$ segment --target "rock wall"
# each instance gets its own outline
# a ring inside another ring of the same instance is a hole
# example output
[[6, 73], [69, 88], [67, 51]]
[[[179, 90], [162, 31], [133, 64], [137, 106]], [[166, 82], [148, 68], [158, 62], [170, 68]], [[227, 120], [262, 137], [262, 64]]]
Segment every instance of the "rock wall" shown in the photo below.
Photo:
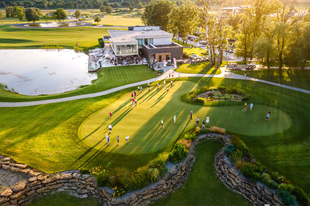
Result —
[[[93, 197], [99, 200], [105, 206], [111, 205], [128, 206], [144, 206], [156, 201], [182, 186], [186, 181], [195, 161], [195, 147], [200, 142], [209, 139], [217, 139], [223, 141], [226, 147], [229, 143], [228, 136], [217, 134], [208, 134], [202, 135], [197, 139], [192, 144], [187, 157], [179, 163], [174, 166], [160, 181], [148, 187], [132, 193], [129, 197], [124, 198], [116, 198], [104, 188], [98, 188], [95, 182], [95, 178], [88, 175], [84, 175], [69, 172], [53, 174], [45, 174], [24, 164], [16, 164], [10, 157], [0, 156], [0, 165], [5, 169], [9, 169], [15, 172], [19, 172], [27, 174], [31, 176], [27, 181], [22, 181], [15, 184], [15, 185], [1, 193], [0, 200], [0, 206], [21, 205], [26, 205], [32, 200], [57, 191], [65, 191], [78, 198], [84, 198]], [[255, 205], [261, 205], [265, 203], [272, 205], [279, 205], [283, 203], [269, 189], [247, 180], [239, 176], [236, 170], [230, 167], [224, 158], [223, 147], [215, 157], [215, 166], [217, 175], [223, 183], [230, 189], [239, 194]]]

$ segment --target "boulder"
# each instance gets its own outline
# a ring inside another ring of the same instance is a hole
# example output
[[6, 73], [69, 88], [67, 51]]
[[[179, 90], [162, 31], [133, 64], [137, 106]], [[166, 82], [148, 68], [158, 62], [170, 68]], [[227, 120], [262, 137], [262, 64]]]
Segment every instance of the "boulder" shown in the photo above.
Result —
[[267, 195], [272, 196], [274, 193], [269, 189], [265, 187], [264, 191]]
[[178, 171], [178, 170], [175, 165], [169, 172], [170, 174], [175, 175]]
[[11, 159], [11, 157], [5, 157], [1, 160], [5, 162], [6, 161], [10, 161]]
[[24, 189], [26, 186], [27, 181], [21, 181], [12, 186], [12, 191], [14, 192], [18, 192]]
[[80, 177], [83, 181], [84, 180], [90, 177], [90, 175], [89, 174], [85, 174]]
[[30, 177], [28, 181], [30, 182], [33, 182], [37, 180], [37, 177], [31, 177], [31, 179]]
[[16, 167], [11, 166], [10, 169], [11, 171], [16, 172], [21, 172], [21, 169]]
[[41, 181], [43, 181], [48, 177], [45, 175], [40, 175], [36, 177], [38, 178], [37, 179]]
[[6, 170], [11, 168], [9, 167], [11, 166], [3, 164], [2, 167], [2, 168]]
[[89, 192], [89, 190], [85, 189], [79, 189], [78, 188], [77, 193], [81, 194], [85, 194]]
[[74, 193], [74, 195], [75, 197], [80, 199], [84, 199], [88, 197], [88, 194], [84, 194], [80, 195], [78, 193]]
[[119, 198], [112, 198], [111, 203], [111, 205], [117, 205], [122, 204], [122, 200]]
[[29, 175], [33, 176], [37, 176], [41, 174], [41, 172], [37, 172], [33, 170], [30, 170]]
[[28, 174], [30, 171], [30, 169], [23, 169], [19, 172], [26, 174]]
[[27, 168], [27, 164], [18, 164], [10, 163], [11, 166], [16, 167], [22, 169], [26, 169]]
[[72, 178], [72, 175], [70, 174], [62, 174], [59, 179], [63, 180], [67, 180]]
[[11, 189], [7, 189], [1, 193], [1, 197], [7, 197], [11, 195], [13, 194], [11, 193], [13, 193]]

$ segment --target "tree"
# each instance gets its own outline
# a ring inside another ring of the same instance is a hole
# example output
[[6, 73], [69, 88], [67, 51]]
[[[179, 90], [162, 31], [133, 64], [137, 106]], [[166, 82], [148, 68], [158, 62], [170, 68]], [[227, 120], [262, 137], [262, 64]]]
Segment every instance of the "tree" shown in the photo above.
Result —
[[141, 18], [142, 22], [146, 25], [155, 26], [161, 26], [163, 30], [167, 31], [168, 29], [169, 22], [169, 18], [168, 16], [172, 10], [174, 3], [167, 0], [160, 0], [156, 1], [151, 1], [151, 3], [145, 7], [144, 13], [143, 14]]
[[124, 7], [128, 7], [131, 6], [130, 2], [129, 1], [125, 1], [120, 4]]
[[134, 7], [133, 6], [129, 6], [129, 10], [132, 11], [133, 11]]
[[106, 9], [107, 14], [111, 14], [113, 12], [113, 8], [109, 6], [107, 6]]
[[28, 22], [29, 21], [33, 21], [34, 24], [35, 22], [35, 21], [39, 20], [39, 18], [41, 14], [40, 10], [37, 8], [33, 8], [34, 7], [30, 8], [27, 8], [25, 11], [25, 16]]
[[101, 19], [98, 14], [94, 19], [95, 22], [99, 23], [101, 20]]
[[47, 22], [48, 17], [46, 13], [44, 16], [44, 20], [46, 21], [47, 24]]
[[144, 8], [142, 4], [143, 3], [139, 3], [138, 5], [137, 3], [137, 9], [139, 9], [139, 10], [143, 8]]
[[75, 16], [78, 20], [80, 18], [81, 14], [81, 10], [76, 10], [74, 13]]
[[24, 20], [25, 16], [24, 9], [23, 7], [16, 7], [15, 9], [17, 18], [21, 21]]
[[5, 8], [6, 6], [5, 2], [3, 1], [1, 1], [0, 4], [0, 8]]
[[115, 4], [111, 4], [112, 9], [113, 8], [117, 8], [119, 6], [117, 2], [113, 3]]
[[99, 9], [100, 9], [100, 12], [105, 12], [106, 8], [106, 6], [102, 5], [101, 5]]
[[1, 19], [3, 14], [1, 8], [0, 11], [0, 19]]
[[105, 6], [109, 6], [108, 2], [107, 1], [103, 1], [103, 5]]
[[63, 20], [67, 18], [67, 14], [65, 12], [63, 8], [59, 8], [55, 11], [56, 17], [59, 21], [61, 20], [65, 21]]
[[14, 17], [15, 15], [14, 11], [14, 7], [10, 6], [9, 6], [5, 8], [6, 13], [6, 17]]

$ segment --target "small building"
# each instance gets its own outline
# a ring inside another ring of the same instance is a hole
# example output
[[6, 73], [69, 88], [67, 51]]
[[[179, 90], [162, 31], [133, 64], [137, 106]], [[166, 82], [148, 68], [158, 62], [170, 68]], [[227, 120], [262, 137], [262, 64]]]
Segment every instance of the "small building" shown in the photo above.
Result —
[[178, 59], [182, 58], [183, 54], [183, 47], [180, 45], [172, 41], [172, 34], [162, 30], [159, 26], [138, 26], [134, 27], [129, 27], [128, 31], [120, 30], [108, 30], [110, 36], [109, 40], [111, 47], [117, 57], [122, 57], [138, 55], [145, 57], [149, 62], [155, 59], [159, 62], [162, 62], [164, 60], [171, 60], [174, 58]]

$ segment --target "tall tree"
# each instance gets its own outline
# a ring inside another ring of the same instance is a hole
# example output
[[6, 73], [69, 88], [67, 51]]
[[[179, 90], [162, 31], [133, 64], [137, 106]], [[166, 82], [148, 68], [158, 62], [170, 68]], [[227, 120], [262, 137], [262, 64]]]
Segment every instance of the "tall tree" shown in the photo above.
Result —
[[30, 8], [27, 8], [25, 11], [25, 16], [28, 22], [29, 21], [33, 21], [34, 24], [35, 22], [35, 21], [39, 20], [39, 18], [41, 14], [40, 10], [37, 8], [33, 8], [34, 7]]
[[0, 21], [1, 19], [3, 14], [1, 8], [0, 11]]
[[105, 12], [106, 8], [106, 6], [102, 5], [101, 5], [99, 9], [100, 9], [100, 12]]
[[143, 3], [139, 3], [138, 5], [137, 3], [137, 9], [139, 9], [139, 10], [143, 8], [144, 8], [142, 4]]
[[21, 21], [24, 20], [25, 16], [24, 9], [24, 7], [16, 7], [15, 9], [17, 18]]
[[5, 8], [6, 6], [5, 2], [3, 1], [1, 1], [0, 4], [0, 8]]
[[111, 14], [113, 12], [113, 8], [111, 6], [107, 6], [106, 9], [107, 14]]
[[67, 18], [67, 15], [63, 8], [59, 8], [55, 11], [56, 17], [59, 21], [63, 20]]
[[146, 25], [155, 26], [161, 26], [163, 30], [167, 31], [168, 30], [169, 18], [168, 16], [172, 9], [174, 4], [175, 3], [167, 0], [160, 0], [158, 1], [151, 1], [151, 3], [145, 7], [144, 13], [143, 14], [141, 18], [142, 22]]
[[80, 18], [81, 14], [81, 10], [76, 10], [74, 13], [75, 16], [78, 20]]

